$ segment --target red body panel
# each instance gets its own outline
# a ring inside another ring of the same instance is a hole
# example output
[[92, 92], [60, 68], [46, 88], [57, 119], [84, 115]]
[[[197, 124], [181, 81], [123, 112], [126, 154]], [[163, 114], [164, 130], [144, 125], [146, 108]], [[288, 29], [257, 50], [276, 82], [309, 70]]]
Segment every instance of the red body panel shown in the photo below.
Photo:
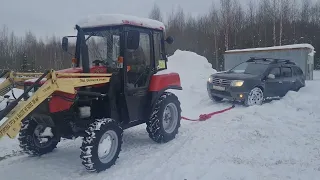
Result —
[[[56, 95], [60, 95], [69, 98], [75, 98], [75, 95], [71, 94], [64, 93], [60, 92], [55, 92], [52, 97], [49, 103], [49, 107], [50, 113], [60, 112], [61, 111], [68, 110], [71, 106], [73, 103], [69, 101], [65, 100], [58, 96], [54, 96]], [[106, 67], [102, 66], [94, 66], [90, 68], [90, 73], [107, 73], [107, 71]], [[82, 73], [84, 69], [80, 68], [70, 68], [68, 69], [59, 70], [58, 72], [65, 73]], [[92, 86], [94, 87], [100, 87], [104, 85], [105, 84], [101, 84], [97, 85]]]
[[[64, 111], [69, 109], [73, 103], [73, 102], [68, 101], [60, 97], [61, 96], [64, 97], [72, 99], [74, 99], [76, 95], [75, 94], [71, 94], [59, 92], [54, 92], [52, 95], [52, 97], [49, 102], [49, 109], [50, 113], [54, 113]], [[56, 96], [59, 95], [61, 95], [60, 96]]]
[[181, 86], [180, 77], [178, 73], [168, 73], [170, 74], [166, 74], [154, 75], [152, 76], [149, 88], [149, 91], [160, 91], [170, 86], [182, 87]]
[[[54, 92], [52, 95], [52, 97], [49, 102], [49, 109], [50, 113], [54, 113], [63, 111], [69, 109], [73, 103], [73, 102], [68, 101], [60, 97], [61, 96], [64, 97], [72, 99], [74, 99], [76, 95], [66, 93], [58, 92]], [[90, 73], [107, 73], [107, 68], [103, 66], [94, 66], [90, 68]], [[57, 72], [62, 73], [82, 73], [84, 69], [80, 68], [69, 68], [67, 69], [58, 70]], [[27, 85], [31, 85], [35, 82], [31, 81], [26, 81], [25, 84]], [[101, 84], [97, 85], [92, 86], [94, 87], [100, 87], [104, 85], [105, 84]], [[41, 84], [45, 83], [46, 80], [43, 80], [39, 83]], [[60, 96], [56, 96], [59, 95], [61, 95]]]

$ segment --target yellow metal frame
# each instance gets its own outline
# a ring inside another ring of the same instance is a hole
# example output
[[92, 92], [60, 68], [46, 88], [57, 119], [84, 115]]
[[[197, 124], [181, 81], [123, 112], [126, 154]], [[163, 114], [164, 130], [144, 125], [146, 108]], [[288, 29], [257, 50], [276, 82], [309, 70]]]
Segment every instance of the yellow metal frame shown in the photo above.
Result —
[[90, 86], [99, 84], [108, 83], [112, 74], [85, 73], [58, 73], [52, 70], [46, 77], [47, 78], [44, 84], [30, 97], [25, 101], [20, 101], [18, 105], [13, 109], [9, 113], [5, 118], [7, 118], [4, 123], [0, 126], [0, 139], [5, 135], [12, 139], [16, 137], [19, 132], [21, 128], [21, 123], [24, 118], [28, 115], [39, 105], [54, 92], [57, 91], [73, 94], [77, 94], [75, 88], [79, 87]]
[[3, 96], [10, 91], [14, 84], [19, 82], [23, 82], [23, 81], [35, 78], [39, 78], [43, 73], [23, 73], [11, 71], [9, 71], [5, 74], [6, 75], [0, 78], [5, 78], [5, 80], [1, 83], [0, 84], [0, 96]]

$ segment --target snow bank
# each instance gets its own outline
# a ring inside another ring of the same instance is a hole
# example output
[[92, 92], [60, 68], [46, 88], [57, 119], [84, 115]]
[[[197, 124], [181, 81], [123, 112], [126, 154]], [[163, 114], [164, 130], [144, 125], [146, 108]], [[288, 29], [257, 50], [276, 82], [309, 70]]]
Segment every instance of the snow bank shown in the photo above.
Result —
[[[198, 106], [198, 102], [200, 102], [208, 98], [207, 94], [206, 85], [207, 80], [211, 74], [213, 74], [217, 72], [211, 65], [206, 58], [197, 54], [193, 52], [187, 51], [177, 50], [172, 56], [168, 57], [168, 70], [160, 71], [158, 74], [173, 72], [177, 72], [180, 76], [181, 84], [183, 89], [182, 91], [178, 90], [174, 90], [170, 91], [175, 93], [178, 97], [181, 102], [181, 105], [184, 112], [192, 112], [192, 109], [196, 106]], [[197, 116], [196, 114], [193, 115]]]
[[207, 80], [211, 74], [218, 72], [217, 71], [213, 69], [211, 65], [206, 58], [197, 54], [193, 52], [177, 50], [173, 55], [168, 58], [168, 71], [176, 72], [180, 74], [181, 82], [183, 89], [187, 91], [191, 89], [198, 92], [206, 92], [206, 84]]

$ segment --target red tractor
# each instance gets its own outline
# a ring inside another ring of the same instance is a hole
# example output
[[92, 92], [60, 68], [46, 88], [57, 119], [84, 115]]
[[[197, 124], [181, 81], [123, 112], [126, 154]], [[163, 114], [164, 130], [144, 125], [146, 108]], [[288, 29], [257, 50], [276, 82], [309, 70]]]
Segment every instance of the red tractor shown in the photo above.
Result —
[[[79, 137], [83, 137], [80, 157], [85, 168], [90, 171], [100, 172], [114, 165], [121, 151], [122, 139], [124, 129], [146, 123], [146, 129], [151, 139], [158, 143], [165, 143], [175, 138], [180, 127], [181, 113], [180, 103], [177, 96], [165, 90], [172, 89], [182, 90], [179, 74], [175, 73], [157, 73], [167, 68], [167, 58], [165, 50], [165, 41], [169, 44], [173, 43], [173, 37], [164, 38], [164, 24], [154, 20], [129, 16], [109, 14], [110, 15], [100, 15], [86, 19], [76, 26], [77, 33], [74, 53], [69, 53], [69, 36], [62, 39], [62, 49], [75, 57], [71, 59], [74, 67], [58, 71], [47, 71], [38, 79], [25, 81], [25, 92], [18, 98], [7, 106], [0, 114], [0, 119], [7, 116], [8, 120], [0, 127], [0, 138], [6, 134], [13, 139], [18, 131], [20, 146], [26, 153], [33, 155], [43, 155], [54, 150], [61, 138], [73, 139]], [[16, 125], [21, 122], [21, 126]]]

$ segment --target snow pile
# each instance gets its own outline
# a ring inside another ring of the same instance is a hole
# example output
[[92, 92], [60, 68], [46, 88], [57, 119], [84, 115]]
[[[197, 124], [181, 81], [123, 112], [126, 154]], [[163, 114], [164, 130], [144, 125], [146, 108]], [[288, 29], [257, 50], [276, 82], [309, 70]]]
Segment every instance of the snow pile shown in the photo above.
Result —
[[[180, 75], [181, 85], [183, 89], [182, 91], [178, 90], [169, 90], [176, 94], [181, 102], [181, 105], [184, 112], [188, 113], [188, 115], [197, 116], [196, 114], [191, 113], [194, 108], [199, 106], [198, 102], [208, 99], [206, 85], [206, 83], [210, 75], [216, 73], [217, 71], [213, 69], [211, 65], [206, 58], [197, 54], [193, 52], [187, 51], [177, 50], [172, 56], [168, 57], [168, 69], [158, 72], [158, 74], [174, 72], [178, 73]], [[196, 101], [190, 101], [191, 99]]]
[[200, 93], [206, 92], [206, 88], [202, 87], [206, 87], [206, 83], [210, 75], [217, 72], [216, 70], [212, 69], [211, 65], [206, 58], [197, 54], [193, 52], [177, 50], [172, 56], [168, 57], [168, 71], [176, 72], [179, 73], [181, 79], [181, 83], [184, 90], [189, 91], [189, 90], [197, 92], [202, 92]]

